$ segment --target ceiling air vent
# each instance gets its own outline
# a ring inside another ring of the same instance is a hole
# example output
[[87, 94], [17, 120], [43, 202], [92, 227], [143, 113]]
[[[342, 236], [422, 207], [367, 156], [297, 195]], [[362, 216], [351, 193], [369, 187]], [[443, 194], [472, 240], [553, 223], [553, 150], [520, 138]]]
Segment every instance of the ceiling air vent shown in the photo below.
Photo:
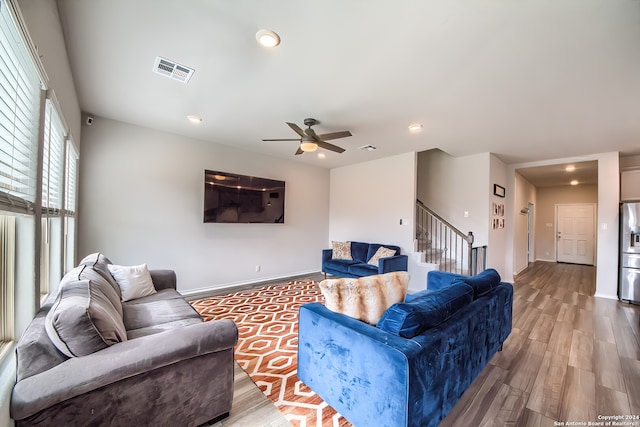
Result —
[[367, 151], [372, 151], [377, 149], [377, 148], [371, 145], [367, 145], [359, 147], [360, 150]]
[[181, 82], [186, 84], [190, 79], [195, 71], [194, 69], [185, 66], [164, 58], [158, 56], [155, 60], [153, 71], [156, 73]]

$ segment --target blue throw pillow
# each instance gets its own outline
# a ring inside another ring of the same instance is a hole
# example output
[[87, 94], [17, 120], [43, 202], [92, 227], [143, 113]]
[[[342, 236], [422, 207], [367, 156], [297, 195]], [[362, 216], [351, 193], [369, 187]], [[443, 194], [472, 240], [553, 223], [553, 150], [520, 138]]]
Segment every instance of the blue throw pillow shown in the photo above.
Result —
[[441, 324], [457, 311], [473, 301], [473, 288], [465, 283], [459, 282], [438, 291], [430, 292], [414, 299], [410, 302], [394, 304], [386, 310], [376, 327], [380, 329], [405, 338], [412, 338], [429, 329]]
[[474, 291], [474, 300], [488, 293], [500, 284], [501, 279], [499, 273], [494, 269], [488, 269], [474, 276], [464, 277], [459, 280], [471, 286]]

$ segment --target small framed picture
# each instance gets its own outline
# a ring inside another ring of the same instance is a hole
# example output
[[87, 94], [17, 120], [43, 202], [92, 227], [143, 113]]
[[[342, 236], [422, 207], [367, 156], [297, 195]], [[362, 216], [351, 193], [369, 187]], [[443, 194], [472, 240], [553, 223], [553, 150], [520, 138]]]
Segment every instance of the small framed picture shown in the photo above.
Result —
[[504, 198], [505, 196], [505, 188], [497, 184], [494, 184], [494, 190], [493, 188], [494, 194], [496, 196]]

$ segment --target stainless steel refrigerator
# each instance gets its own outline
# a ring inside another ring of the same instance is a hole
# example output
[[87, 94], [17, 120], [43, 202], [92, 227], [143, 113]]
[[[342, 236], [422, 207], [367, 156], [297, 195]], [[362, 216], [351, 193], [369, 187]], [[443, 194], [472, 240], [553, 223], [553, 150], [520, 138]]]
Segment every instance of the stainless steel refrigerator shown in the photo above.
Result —
[[620, 300], [627, 301], [640, 305], [640, 203], [621, 203], [620, 226], [620, 267], [618, 295]]

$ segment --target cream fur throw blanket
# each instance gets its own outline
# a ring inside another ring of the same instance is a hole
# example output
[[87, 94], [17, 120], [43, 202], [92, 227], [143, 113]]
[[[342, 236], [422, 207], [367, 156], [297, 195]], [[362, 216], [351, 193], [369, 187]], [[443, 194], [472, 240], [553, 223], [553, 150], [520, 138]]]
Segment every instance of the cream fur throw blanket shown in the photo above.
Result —
[[383, 314], [393, 304], [403, 302], [407, 293], [409, 281], [409, 273], [402, 271], [368, 276], [358, 278], [348, 278], [326, 279], [320, 282], [319, 286], [326, 302], [326, 307], [330, 310], [350, 316], [373, 325], [376, 325]]

